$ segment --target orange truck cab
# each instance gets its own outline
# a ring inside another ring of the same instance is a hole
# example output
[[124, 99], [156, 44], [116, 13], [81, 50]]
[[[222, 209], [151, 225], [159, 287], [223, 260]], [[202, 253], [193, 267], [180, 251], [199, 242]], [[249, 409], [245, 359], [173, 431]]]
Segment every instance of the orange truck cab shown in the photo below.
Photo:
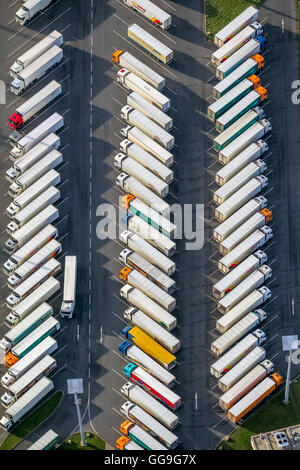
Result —
[[267, 90], [263, 87], [261, 86], [257, 86], [259, 87], [256, 87], [255, 91], [260, 94], [260, 100], [261, 102], [268, 98], [268, 94]]
[[120, 272], [120, 279], [125, 281], [126, 282], [127, 282], [128, 276], [128, 274], [133, 270], [127, 267], [124, 267]]
[[276, 385], [276, 389], [277, 388], [281, 385], [282, 385], [284, 381], [283, 382], [283, 378], [279, 373], [275, 373], [271, 375], [271, 376], [274, 381]]
[[253, 88], [256, 89], [259, 85], [260, 87], [261, 82], [260, 78], [256, 75], [252, 74], [254, 75], [249, 76], [248, 79], [249, 80], [253, 83]]
[[113, 53], [112, 57], [112, 61], [115, 63], [119, 63], [120, 58], [121, 54], [125, 51], [121, 50], [117, 50], [117, 51]]
[[130, 442], [130, 439], [124, 436], [121, 436], [116, 442], [116, 448], [120, 450], [125, 450], [125, 447], [128, 442]]
[[122, 198], [122, 207], [126, 208], [128, 210], [130, 206], [130, 202], [135, 199], [135, 197], [129, 194], [128, 194]]
[[132, 427], [135, 424], [128, 420], [124, 421], [120, 426], [120, 431], [127, 436], [128, 436], [129, 432], [129, 431]]
[[264, 208], [264, 209], [260, 211], [265, 217], [265, 222], [266, 224], [270, 222], [273, 218], [273, 214], [272, 211], [266, 208]]
[[264, 57], [259, 54], [254, 54], [256, 55], [252, 56], [252, 59], [256, 61], [257, 63], [257, 70], [259, 70], [264, 67], [265, 63]]
[[4, 361], [4, 365], [9, 368], [13, 366], [18, 360], [19, 359], [10, 352], [9, 353], [5, 355]]

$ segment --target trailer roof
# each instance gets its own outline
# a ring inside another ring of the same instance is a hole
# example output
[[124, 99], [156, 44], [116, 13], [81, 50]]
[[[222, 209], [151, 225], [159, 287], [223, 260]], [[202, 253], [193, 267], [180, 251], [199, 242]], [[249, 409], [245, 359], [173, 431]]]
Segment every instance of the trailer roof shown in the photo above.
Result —
[[270, 389], [275, 386], [275, 382], [271, 378], [267, 377], [261, 382], [244, 397], [240, 400], [234, 405], [229, 410], [230, 414], [236, 417], [240, 415], [244, 411], [260, 397]]
[[160, 53], [166, 57], [174, 52], [168, 47], [136, 24], [133, 24], [128, 27], [128, 31], [130, 31], [134, 34], [139, 37], [154, 48], [155, 49], [157, 49]]
[[250, 6], [218, 32], [215, 36], [219, 39], [223, 41], [227, 39], [227, 37], [231, 35], [233, 30], [235, 30], [239, 23], [247, 23], [252, 20], [253, 14], [256, 18], [258, 14], [258, 10], [252, 6]]
[[222, 92], [227, 89], [229, 86], [237, 81], [241, 75], [242, 76], [249, 71], [249, 75], [254, 64], [256, 64], [256, 63], [252, 58], [248, 58], [248, 59], [236, 68], [236, 69], [214, 86], [214, 89], [220, 93], [224, 93]]

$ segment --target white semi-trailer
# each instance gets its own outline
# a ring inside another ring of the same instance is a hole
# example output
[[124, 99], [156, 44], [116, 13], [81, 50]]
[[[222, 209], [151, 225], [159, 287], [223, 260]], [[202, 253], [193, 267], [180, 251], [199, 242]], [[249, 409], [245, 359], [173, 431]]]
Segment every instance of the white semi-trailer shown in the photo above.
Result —
[[174, 293], [176, 282], [160, 270], [141, 256], [130, 250], [126, 249], [121, 252], [119, 256], [119, 260], [127, 266], [135, 269], [141, 273], [157, 285], [162, 289], [169, 294]]
[[271, 228], [267, 226], [263, 226], [260, 230], [259, 228], [245, 239], [231, 251], [218, 261], [218, 267], [222, 272], [226, 274], [234, 268], [250, 254], [257, 249], [263, 246], [269, 240], [273, 238], [273, 232]]
[[163, 129], [159, 125], [154, 122], [148, 117], [138, 110], [126, 104], [121, 110], [121, 118], [131, 126], [135, 126], [138, 128], [152, 139], [168, 150], [172, 149], [175, 143], [174, 136]]
[[149, 0], [139, 0], [138, 4], [135, 0], [122, 0], [124, 4], [128, 5], [130, 8], [144, 16], [144, 17], [150, 21], [150, 23], [162, 29], [167, 29], [171, 26], [172, 20], [171, 15], [166, 12], [153, 3]]
[[144, 63], [128, 52], [124, 52], [123, 50], [118, 50], [112, 54], [112, 58], [113, 62], [118, 64], [122, 68], [126, 69], [133, 73], [151, 85], [158, 90], [162, 90], [165, 86], [165, 78], [160, 75], [155, 71], [151, 68], [144, 64]]
[[173, 354], [177, 352], [180, 348], [180, 340], [173, 335], [147, 315], [142, 311], [134, 307], [130, 307], [124, 311], [124, 319], [128, 321], [132, 325], [137, 326], [154, 339], [163, 346], [170, 352]]
[[242, 224], [246, 221], [255, 213], [261, 210], [266, 208], [267, 203], [267, 199], [261, 196], [259, 196], [253, 199], [252, 199], [244, 205], [232, 215], [229, 217], [222, 223], [214, 229], [213, 236], [217, 242], [221, 242], [227, 237]]
[[159, 402], [140, 387], [136, 385], [129, 382], [126, 382], [121, 388], [121, 393], [129, 400], [135, 403], [150, 414], [164, 425], [169, 429], [174, 429], [178, 423], [178, 417], [171, 411]]
[[125, 154], [119, 153], [114, 157], [114, 166], [118, 169], [127, 174], [134, 177], [141, 183], [158, 195], [159, 197], [163, 198], [167, 196], [169, 192], [169, 185], [163, 181], [157, 176], [150, 171], [132, 158], [128, 157]]
[[173, 164], [174, 158], [173, 154], [167, 150], [138, 128], [136, 127], [128, 126], [121, 129], [121, 135], [126, 138], [135, 143], [151, 154], [155, 157], [161, 162], [165, 165], [169, 167]]
[[23, 3], [21, 7], [17, 10], [15, 17], [16, 22], [21, 25], [23, 25], [30, 21], [36, 15], [43, 10], [52, 3], [53, 0], [25, 0], [27, 1], [23, 1]]
[[0, 421], [0, 426], [7, 432], [41, 401], [45, 397], [53, 390], [54, 386], [53, 381], [47, 378], [48, 377], [43, 377], [16, 402], [7, 409], [4, 414]]
[[245, 222], [238, 228], [234, 231], [224, 240], [220, 243], [219, 248], [220, 253], [224, 255], [228, 253], [240, 243], [248, 236], [257, 229], [261, 228], [265, 225], [272, 220], [273, 216], [271, 211], [267, 209], [262, 210], [254, 214]]
[[58, 236], [58, 230], [50, 224], [42, 230], [21, 248], [14, 253], [9, 260], [5, 261], [3, 268], [3, 272], [7, 275], [11, 274], [26, 261], [32, 256], [41, 248], [46, 245], [50, 241]]
[[55, 45], [60, 47], [63, 42], [63, 36], [59, 31], [53, 30], [49, 35], [44, 38], [23, 54], [17, 58], [13, 65], [10, 68], [9, 73], [13, 78], [26, 67], [35, 60], [48, 50]]
[[23, 173], [30, 168], [42, 158], [53, 150], [57, 150], [60, 146], [60, 139], [56, 134], [52, 133], [44, 139], [38, 144], [34, 147], [22, 157], [15, 161], [13, 167], [6, 171], [6, 179], [12, 184], [18, 176]]
[[222, 299], [228, 293], [245, 278], [256, 269], [263, 265], [267, 260], [267, 255], [263, 251], [259, 250], [249, 256], [243, 261], [234, 269], [225, 276], [212, 287], [212, 293], [214, 297], [218, 299]]
[[134, 233], [127, 230], [121, 233], [120, 240], [127, 245], [129, 249], [136, 252], [143, 257], [148, 261], [156, 266], [169, 276], [175, 272], [176, 266], [174, 262], [169, 259], [155, 248], [138, 235]]
[[50, 117], [45, 120], [26, 135], [22, 137], [21, 133], [16, 141], [14, 139], [14, 147], [10, 152], [9, 157], [13, 162], [22, 156], [45, 138], [52, 133], [55, 133], [62, 128], [64, 124], [64, 120], [62, 116], [57, 113], [53, 113]]
[[9, 254], [11, 254], [20, 248], [41, 230], [49, 224], [55, 221], [59, 216], [59, 210], [52, 205], [49, 205], [38, 214], [34, 217], [22, 227], [13, 233], [7, 241], [6, 240], [4, 251]]
[[216, 329], [222, 334], [229, 330], [232, 326], [245, 316], [249, 312], [253, 311], [267, 300], [271, 298], [271, 291], [266, 287], [264, 286], [255, 290], [246, 297], [241, 301], [227, 313], [217, 320], [216, 325]]
[[266, 335], [263, 331], [258, 329], [251, 333], [246, 336], [220, 358], [210, 366], [210, 372], [211, 374], [218, 379], [226, 373], [247, 354], [251, 351], [257, 346], [261, 346], [266, 340]]
[[149, 118], [161, 127], [166, 131], [169, 131], [173, 126], [173, 119], [168, 115], [159, 109], [148, 101], [137, 92], [131, 92], [127, 97], [127, 105], [137, 110]]
[[120, 142], [120, 148], [121, 152], [134, 160], [150, 171], [161, 179], [166, 183], [170, 184], [173, 180], [174, 175], [172, 170], [166, 166], [151, 154], [143, 148], [137, 144], [127, 139]]
[[218, 206], [215, 210], [215, 217], [221, 222], [225, 221], [229, 217], [252, 198], [259, 194], [268, 184], [268, 178], [264, 175], [253, 178], [235, 193], [231, 196], [224, 202]]
[[14, 216], [11, 222], [7, 226], [6, 230], [8, 234], [12, 234], [48, 206], [57, 202], [60, 198], [60, 191], [56, 187], [52, 186], [47, 189], [40, 195], [23, 209]]
[[156, 321], [160, 325], [167, 329], [165, 330], [172, 331], [176, 327], [177, 323], [176, 318], [151, 299], [138, 289], [128, 285], [126, 285], [121, 288], [120, 292], [120, 296], [128, 301], [130, 304], [146, 313], [152, 320]]
[[142, 79], [135, 74], [124, 68], [118, 72], [117, 77], [117, 82], [124, 86], [127, 90], [136, 92], [142, 96], [148, 101], [152, 104], [156, 106], [163, 111], [167, 111], [170, 107], [170, 99], [157, 90], [147, 83]]
[[218, 311], [223, 314], [228, 312], [244, 298], [254, 290], [260, 287], [266, 281], [272, 277], [272, 270], [268, 265], [264, 265], [259, 268], [251, 273], [247, 278], [242, 281], [239, 285], [235, 287], [226, 295], [218, 302]]
[[77, 256], [66, 256], [65, 259], [64, 284], [63, 299], [60, 313], [63, 318], [72, 318], [74, 312], [76, 301], [76, 293], [77, 271]]
[[254, 22], [258, 19], [258, 10], [251, 6], [246, 9], [217, 33], [215, 34], [214, 39], [214, 44], [218, 47], [222, 46], [226, 43], [238, 33], [246, 26]]
[[262, 310], [260, 309], [255, 311], [248, 314], [227, 331], [214, 341], [211, 345], [211, 351], [218, 356], [219, 356], [244, 336], [257, 326], [263, 321], [267, 318], [267, 314]]
[[27, 88], [34, 82], [46, 74], [46, 72], [60, 62], [63, 58], [63, 51], [59, 46], [54, 46], [47, 51], [23, 70], [17, 74], [13, 81], [12, 81], [10, 89], [16, 95], [20, 95], [21, 92]]

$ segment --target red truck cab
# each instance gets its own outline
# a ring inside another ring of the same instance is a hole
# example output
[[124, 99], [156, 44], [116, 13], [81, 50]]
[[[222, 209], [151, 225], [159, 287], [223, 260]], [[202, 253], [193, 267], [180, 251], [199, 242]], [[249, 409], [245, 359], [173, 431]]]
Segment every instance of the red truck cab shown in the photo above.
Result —
[[9, 119], [9, 126], [13, 128], [15, 130], [23, 123], [23, 119], [20, 115], [15, 112], [15, 113], [12, 114]]

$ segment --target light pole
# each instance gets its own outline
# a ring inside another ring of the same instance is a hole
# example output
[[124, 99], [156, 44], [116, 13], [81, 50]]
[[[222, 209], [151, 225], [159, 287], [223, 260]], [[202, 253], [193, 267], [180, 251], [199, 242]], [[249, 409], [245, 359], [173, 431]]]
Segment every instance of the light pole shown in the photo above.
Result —
[[288, 362], [287, 375], [285, 393], [284, 403], [286, 406], [289, 402], [290, 381], [291, 374], [292, 356], [292, 347], [290, 347], [289, 351]]
[[85, 435], [83, 429], [82, 420], [80, 410], [79, 404], [80, 405], [82, 400], [78, 399], [77, 394], [78, 393], [74, 392], [74, 403], [76, 407], [80, 431], [81, 437], [81, 446], [87, 446], [86, 440], [85, 439]]
[[81, 438], [81, 446], [87, 446], [87, 444], [85, 438], [80, 410], [80, 408], [81, 400], [79, 399], [77, 394], [82, 394], [83, 392], [83, 379], [67, 379], [68, 394], [73, 394], [74, 396], [74, 403], [76, 407]]

